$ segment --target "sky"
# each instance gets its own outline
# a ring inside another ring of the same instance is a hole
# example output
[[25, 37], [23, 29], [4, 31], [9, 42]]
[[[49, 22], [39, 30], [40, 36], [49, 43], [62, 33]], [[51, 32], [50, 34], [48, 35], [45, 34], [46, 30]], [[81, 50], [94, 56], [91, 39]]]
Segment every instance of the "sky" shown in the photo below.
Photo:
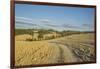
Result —
[[38, 5], [22, 4], [16, 4], [15, 7], [15, 28], [26, 29], [32, 28], [53, 29], [58, 31], [69, 30], [84, 31], [94, 31], [94, 13], [95, 9], [93, 8], [89, 8], [75, 7], [59, 6], [54, 6]]

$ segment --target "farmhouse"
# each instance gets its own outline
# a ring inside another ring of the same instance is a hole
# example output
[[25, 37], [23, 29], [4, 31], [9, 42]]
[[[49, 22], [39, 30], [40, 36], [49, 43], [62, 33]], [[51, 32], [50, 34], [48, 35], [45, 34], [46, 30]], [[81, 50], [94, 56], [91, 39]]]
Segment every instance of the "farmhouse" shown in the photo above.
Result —
[[33, 32], [32, 39], [35, 40], [43, 40], [56, 38], [61, 36], [61, 34], [59, 34], [56, 32], [50, 32], [46, 34], [41, 34], [38, 30], [34, 30]]
[[38, 40], [38, 38], [39, 34], [37, 30], [32, 31], [33, 35], [32, 33], [32, 39], [34, 40]]

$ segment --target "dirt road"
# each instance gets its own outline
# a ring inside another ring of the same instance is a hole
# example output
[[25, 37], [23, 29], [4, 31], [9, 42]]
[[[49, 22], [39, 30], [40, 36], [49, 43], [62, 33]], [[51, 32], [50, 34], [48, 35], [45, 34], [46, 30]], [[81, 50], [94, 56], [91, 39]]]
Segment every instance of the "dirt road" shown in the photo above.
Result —
[[58, 59], [58, 63], [64, 63], [68, 62], [66, 63], [71, 62], [76, 62], [78, 60], [76, 58], [70, 49], [66, 46], [57, 42], [49, 42], [51, 43], [55, 46], [57, 46], [58, 47], [60, 52], [59, 53], [59, 58], [56, 59]]

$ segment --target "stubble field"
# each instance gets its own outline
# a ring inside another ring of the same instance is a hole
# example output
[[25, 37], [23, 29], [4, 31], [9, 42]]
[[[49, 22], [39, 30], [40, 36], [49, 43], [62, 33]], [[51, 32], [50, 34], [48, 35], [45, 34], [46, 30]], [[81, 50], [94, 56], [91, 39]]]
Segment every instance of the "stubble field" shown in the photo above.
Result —
[[78, 34], [62, 37], [55, 39], [50, 40], [36, 41], [27, 41], [23, 40], [27, 37], [27, 38], [31, 38], [31, 36], [29, 35], [21, 35], [15, 36], [15, 64], [16, 66], [27, 65], [38, 65], [45, 64], [66, 63], [81, 62], [87, 62], [94, 61], [95, 59], [95, 50], [94, 37], [93, 33], [89, 33], [85, 34]]

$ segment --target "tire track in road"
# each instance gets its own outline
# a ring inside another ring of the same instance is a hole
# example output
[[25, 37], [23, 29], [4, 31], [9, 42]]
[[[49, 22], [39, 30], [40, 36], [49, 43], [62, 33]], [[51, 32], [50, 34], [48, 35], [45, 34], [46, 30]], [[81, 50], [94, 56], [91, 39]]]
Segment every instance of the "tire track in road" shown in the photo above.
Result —
[[59, 54], [58, 63], [64, 63], [64, 58], [63, 53], [64, 53], [62, 48], [58, 45], [58, 46], [60, 53]]
[[51, 42], [53, 45], [58, 47], [60, 52], [59, 55], [60, 56], [56, 59], [58, 59], [58, 63], [63, 63], [72, 62], [76, 62], [77, 61], [72, 52], [68, 47], [62, 44], [55, 42]]

